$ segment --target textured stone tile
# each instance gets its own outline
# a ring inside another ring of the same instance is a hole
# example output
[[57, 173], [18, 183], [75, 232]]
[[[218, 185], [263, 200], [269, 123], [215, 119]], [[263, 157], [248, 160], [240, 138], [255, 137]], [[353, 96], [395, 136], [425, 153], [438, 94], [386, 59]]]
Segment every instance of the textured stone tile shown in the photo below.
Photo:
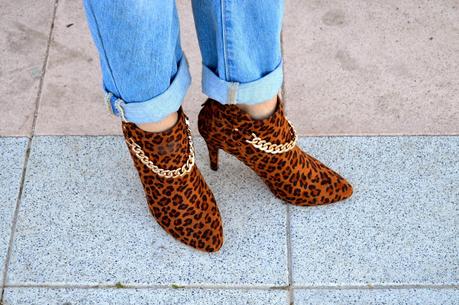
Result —
[[2, 106], [0, 118], [0, 136], [27, 136], [31, 134], [36, 98], [47, 46], [48, 38], [52, 17], [54, 1], [46, 0], [29, 1], [25, 0], [1, 1], [0, 6], [0, 105]]
[[459, 172], [458, 165], [459, 137], [344, 137], [340, 138], [313, 138], [300, 140], [302, 147], [340, 172], [351, 181], [355, 190], [353, 198], [340, 204], [313, 208], [292, 207], [291, 212], [293, 279], [295, 285], [319, 286], [330, 285], [403, 284], [458, 284], [459, 264], [457, 259], [458, 247], [458, 225]]
[[286, 233], [286, 206], [272, 196], [256, 175], [234, 158], [222, 156], [221, 168], [217, 173], [210, 170], [202, 139], [196, 139], [197, 161], [215, 195], [222, 213], [225, 231], [225, 243], [220, 253], [212, 254], [203, 253], [181, 244], [165, 233], [153, 219], [148, 212], [140, 183], [134, 170], [125, 145], [120, 137], [35, 137], [25, 184], [25, 193], [18, 218], [16, 237], [7, 280], [8, 284], [29, 283], [113, 284], [117, 282], [144, 284], [230, 284], [268, 286], [287, 284]]
[[293, 0], [286, 2], [286, 11], [284, 23], [284, 45], [285, 53], [286, 97], [290, 116], [302, 135], [349, 134], [459, 134], [459, 114], [457, 103], [459, 96], [459, 41], [458, 36], [459, 4], [454, 0], [426, 1], [357, 1], [320, 0], [314, 1]]
[[286, 291], [273, 290], [235, 290], [183, 289], [56, 289], [34, 288], [8, 288], [5, 292], [5, 302], [9, 305], [20, 305], [24, 304], [35, 305], [47, 304], [52, 305], [74, 304], [97, 305], [133, 304], [144, 305], [154, 304], [161, 305], [175, 305], [189, 304], [204, 305], [219, 304], [223, 305], [244, 304], [263, 305], [267, 304], [274, 305], [287, 305], [287, 295]]
[[16, 206], [17, 198], [19, 192], [21, 176], [23, 168], [24, 155], [28, 140], [25, 138], [0, 138], [0, 188], [1, 192], [0, 207], [0, 285], [2, 285], [5, 260], [7, 254], [14, 211]]
[[459, 299], [459, 291], [454, 289], [387, 289], [335, 290], [316, 289], [308, 290], [295, 290], [294, 296], [296, 305], [352, 305], [375, 304], [400, 305], [422, 304], [423, 305], [435, 305], [439, 304], [446, 305], [455, 305]]
[[[59, 1], [55, 25], [55, 31], [51, 45], [49, 61], [43, 91], [43, 96], [40, 106], [36, 130], [36, 134], [43, 135], [110, 135], [121, 134], [119, 120], [108, 112], [103, 100], [103, 94], [101, 84], [101, 76], [97, 52], [90, 35], [81, 1], [73, 0]], [[190, 62], [193, 79], [193, 86], [188, 94], [184, 105], [193, 122], [193, 130], [197, 132], [196, 123], [197, 113], [204, 99], [200, 91], [200, 55], [194, 28], [190, 1], [178, 1], [182, 26], [182, 44]]]

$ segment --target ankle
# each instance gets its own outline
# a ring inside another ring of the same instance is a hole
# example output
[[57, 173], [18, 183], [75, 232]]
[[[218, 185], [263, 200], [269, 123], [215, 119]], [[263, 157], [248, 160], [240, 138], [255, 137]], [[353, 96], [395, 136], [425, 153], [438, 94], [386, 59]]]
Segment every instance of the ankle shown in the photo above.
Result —
[[246, 112], [250, 115], [252, 119], [259, 120], [265, 119], [271, 116], [274, 112], [276, 108], [277, 104], [277, 94], [276, 96], [269, 100], [265, 101], [261, 103], [253, 104], [238, 104], [239, 108]]
[[139, 128], [145, 131], [150, 132], [160, 132], [165, 131], [173, 127], [176, 123], [178, 119], [178, 113], [174, 112], [162, 120], [158, 122], [151, 122], [139, 124], [136, 124]]

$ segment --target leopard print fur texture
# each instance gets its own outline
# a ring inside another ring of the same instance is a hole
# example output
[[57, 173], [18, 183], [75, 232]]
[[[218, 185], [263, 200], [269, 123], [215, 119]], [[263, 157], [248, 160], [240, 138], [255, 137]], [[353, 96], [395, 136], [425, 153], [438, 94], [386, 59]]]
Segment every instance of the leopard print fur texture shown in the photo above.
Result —
[[[196, 165], [192, 166], [191, 170], [182, 176], [174, 178], [164, 177], [155, 173], [140, 160], [132, 148], [128, 145], [131, 156], [138, 173], [144, 189], [149, 209], [161, 227], [175, 238], [182, 242], [199, 250], [210, 252], [218, 251], [223, 243], [223, 231], [220, 213], [213, 195]], [[168, 170], [173, 170], [180, 167], [187, 162], [190, 152], [190, 142], [188, 138], [188, 127], [186, 123], [186, 116], [180, 108], [178, 121], [175, 126], [165, 132], [153, 133], [144, 131], [132, 123], [123, 122], [122, 127], [126, 142], [132, 141], [138, 144], [150, 161], [160, 168]]]
[[269, 118], [262, 120], [254, 120], [245, 112], [235, 105], [223, 105], [209, 98], [203, 105], [198, 118], [199, 131], [208, 145], [211, 166], [215, 171], [218, 167], [218, 150], [221, 149], [235, 156], [257, 173], [271, 190], [275, 196], [289, 203], [300, 206], [312, 206], [332, 203], [349, 198], [353, 194], [352, 186], [341, 176], [313, 157], [305, 153], [296, 145], [291, 149], [285, 152], [277, 154], [273, 154], [260, 150], [245, 140], [253, 140], [252, 133], [262, 139], [275, 144], [283, 144], [293, 140], [292, 129], [284, 114], [283, 102], [279, 99], [276, 110]]

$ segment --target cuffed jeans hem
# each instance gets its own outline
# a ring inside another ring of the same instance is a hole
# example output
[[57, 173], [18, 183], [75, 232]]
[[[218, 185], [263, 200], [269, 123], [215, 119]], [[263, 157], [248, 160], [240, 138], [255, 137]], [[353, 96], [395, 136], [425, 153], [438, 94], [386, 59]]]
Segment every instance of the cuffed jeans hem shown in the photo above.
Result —
[[202, 92], [209, 97], [223, 104], [234, 104], [238, 103], [251, 104], [261, 103], [274, 97], [280, 91], [283, 80], [283, 76], [282, 61], [276, 69], [263, 77], [255, 81], [246, 83], [230, 82], [221, 79], [212, 71], [203, 64], [202, 77]]
[[168, 89], [159, 95], [147, 101], [135, 102], [131, 102], [127, 103], [120, 98], [111, 93], [106, 90], [106, 102], [112, 114], [121, 117], [123, 120], [139, 124], [151, 122], [158, 122], [165, 118], [172, 113], [178, 111], [181, 105], [191, 83], [191, 77], [186, 59], [184, 55], [180, 61], [178, 70], [174, 79]]

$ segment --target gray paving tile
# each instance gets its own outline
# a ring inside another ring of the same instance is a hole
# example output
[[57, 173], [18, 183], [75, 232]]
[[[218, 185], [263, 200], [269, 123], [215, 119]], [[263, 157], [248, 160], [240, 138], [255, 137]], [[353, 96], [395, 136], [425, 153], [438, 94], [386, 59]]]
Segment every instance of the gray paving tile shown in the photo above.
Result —
[[338, 170], [353, 183], [355, 190], [354, 198], [340, 204], [315, 208], [303, 208], [295, 207], [291, 209], [293, 276], [295, 285], [319, 286], [328, 285], [387, 284], [459, 284], [458, 239], [459, 137], [345, 137], [341, 138], [318, 138], [302, 139], [301, 144], [305, 149]]
[[123, 305], [130, 304], [145, 305], [149, 304], [166, 305], [179, 305], [186, 304], [207, 305], [216, 304], [227, 305], [240, 304], [263, 305], [267, 304], [274, 305], [287, 305], [287, 295], [286, 291], [273, 290], [221, 290], [196, 289], [56, 289], [34, 288], [7, 288], [5, 294], [5, 305], [20, 305], [24, 304], [33, 305], [75, 305], [79, 304], [92, 305], [114, 305], [118, 304]]
[[90, 284], [105, 283], [112, 284], [117, 282], [147, 284], [228, 284], [270, 286], [287, 284], [286, 237], [286, 206], [273, 197], [257, 177], [234, 158], [224, 157], [219, 172], [211, 172], [201, 138], [196, 140], [198, 163], [215, 194], [223, 217], [226, 240], [221, 252], [214, 254], [204, 254], [177, 242], [167, 235], [151, 217], [147, 209], [140, 184], [124, 143], [120, 137], [35, 137], [25, 184], [25, 194], [18, 219], [17, 232], [7, 280], [7, 284], [30, 283], [67, 283]]
[[16, 206], [18, 193], [19, 193], [20, 183], [23, 167], [24, 155], [28, 140], [25, 138], [0, 138], [0, 191], [1, 189], [0, 209], [0, 286], [2, 285], [3, 279], [5, 260], [7, 255], [14, 212]]
[[458, 34], [459, 7], [457, 1], [445, 0], [438, 1], [420, 0], [416, 1], [408, 0], [403, 1], [393, 0], [366, 1], [352, 0], [346, 1], [328, 0], [314, 1], [292, 0], [286, 2], [284, 29], [285, 69], [287, 108], [291, 118], [301, 135], [366, 134], [459, 134], [459, 113], [457, 105], [459, 94], [459, 39], [454, 39]]
[[45, 56], [54, 5], [54, 1], [46, 0], [29, 1], [25, 0], [1, 1], [0, 6], [0, 105], [2, 105], [2, 114], [0, 118], [0, 136], [29, 136], [31, 133], [37, 93]]
[[296, 305], [365, 305], [375, 304], [398, 305], [435, 305], [439, 304], [446, 305], [454, 305], [458, 303], [459, 297], [459, 291], [454, 289], [372, 289], [350, 290], [337, 290], [314, 289], [310, 290], [295, 290], [294, 295]]

